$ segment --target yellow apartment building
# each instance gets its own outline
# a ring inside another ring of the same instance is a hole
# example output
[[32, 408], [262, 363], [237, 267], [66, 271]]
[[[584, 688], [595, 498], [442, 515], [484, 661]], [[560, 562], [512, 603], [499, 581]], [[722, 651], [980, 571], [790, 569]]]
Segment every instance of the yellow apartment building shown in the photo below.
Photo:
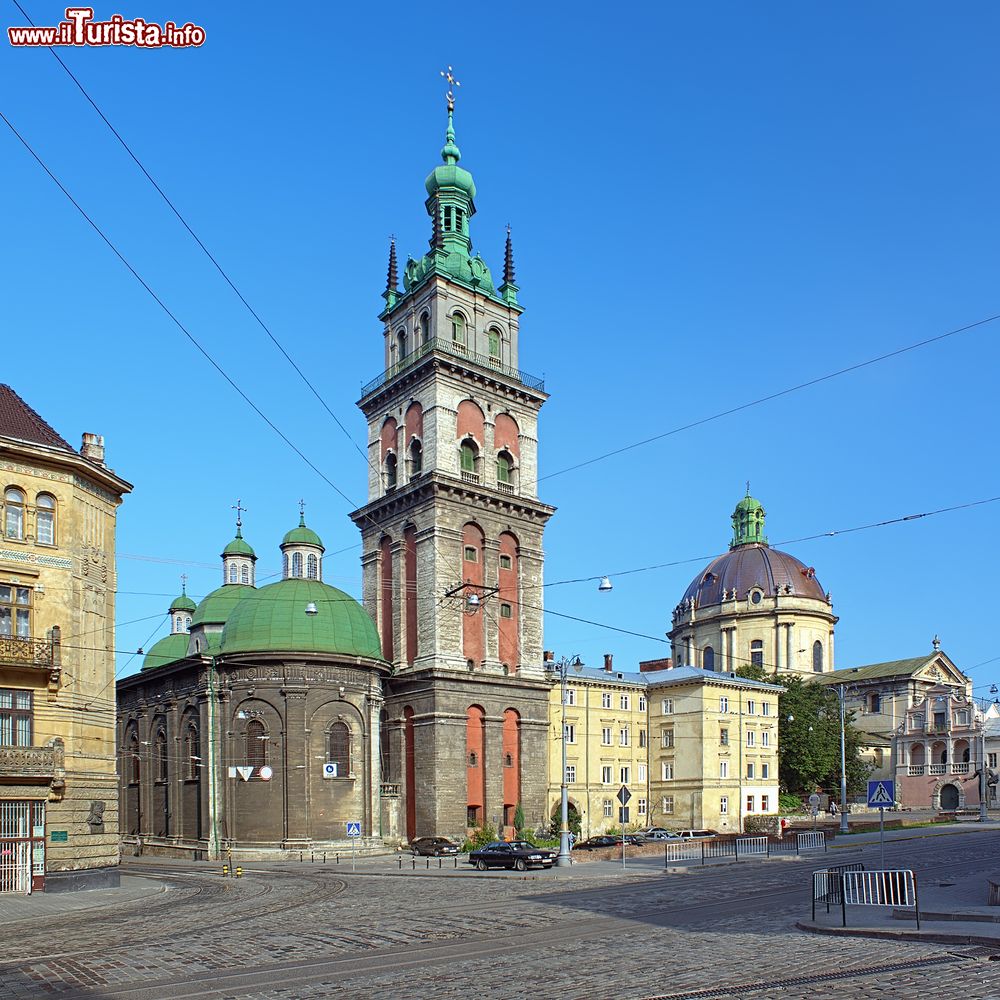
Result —
[[119, 862], [114, 680], [115, 552], [116, 510], [131, 486], [105, 465], [103, 438], [85, 433], [80, 451], [74, 449], [7, 385], [0, 385], [0, 754], [0, 893], [117, 886]]
[[[646, 826], [649, 806], [648, 716], [646, 696], [646, 678], [640, 674], [615, 671], [611, 654], [605, 654], [604, 668], [579, 667], [567, 669], [565, 709], [567, 752], [567, 782], [570, 807], [580, 813], [582, 837], [594, 836], [620, 824], [618, 793], [624, 784], [632, 795], [627, 807], [626, 825]], [[558, 670], [552, 668], [551, 657], [545, 661], [552, 683], [550, 697], [548, 815], [558, 819], [561, 805], [561, 729], [563, 722], [562, 685]]]
[[748, 818], [778, 815], [778, 696], [783, 689], [779, 686], [682, 665], [647, 675], [645, 686], [649, 709], [649, 798], [645, 825], [675, 829], [709, 829], [724, 833], [744, 832]]

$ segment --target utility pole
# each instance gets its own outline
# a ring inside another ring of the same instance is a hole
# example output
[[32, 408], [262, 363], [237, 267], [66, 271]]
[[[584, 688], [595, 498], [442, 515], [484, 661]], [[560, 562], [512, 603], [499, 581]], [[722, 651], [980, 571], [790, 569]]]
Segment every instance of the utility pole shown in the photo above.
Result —
[[567, 689], [567, 674], [570, 666], [578, 671], [583, 667], [579, 656], [574, 656], [571, 661], [564, 657], [553, 666], [559, 671], [561, 683], [561, 723], [562, 727], [561, 738], [561, 819], [559, 852], [555, 860], [555, 867], [566, 867], [572, 863], [569, 826], [568, 821], [568, 791], [566, 778], [567, 766], [567, 740], [566, 717]]
[[848, 833], [847, 810], [847, 786], [845, 740], [846, 718], [846, 710], [845, 706], [846, 694], [845, 684], [840, 684], [838, 688], [839, 694], [841, 731], [840, 735], [841, 753], [841, 779], [840, 832], [844, 834]]

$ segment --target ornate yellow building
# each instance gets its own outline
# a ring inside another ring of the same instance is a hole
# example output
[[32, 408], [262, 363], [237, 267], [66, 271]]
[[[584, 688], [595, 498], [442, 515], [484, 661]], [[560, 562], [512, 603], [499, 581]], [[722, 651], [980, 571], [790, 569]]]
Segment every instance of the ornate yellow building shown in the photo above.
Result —
[[117, 885], [119, 856], [115, 732], [114, 646], [116, 510], [131, 486], [105, 465], [103, 438], [85, 433], [80, 451], [76, 451], [9, 387], [0, 384], [0, 470], [3, 475], [0, 547], [0, 892]]

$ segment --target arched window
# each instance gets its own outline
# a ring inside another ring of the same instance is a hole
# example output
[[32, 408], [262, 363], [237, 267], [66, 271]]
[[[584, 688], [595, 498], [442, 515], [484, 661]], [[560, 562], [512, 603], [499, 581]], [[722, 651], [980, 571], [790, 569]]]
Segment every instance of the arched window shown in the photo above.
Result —
[[411, 477], [418, 475], [422, 472], [422, 445], [419, 440], [415, 439], [411, 442], [410, 449], [410, 473]]
[[710, 646], [706, 646], [703, 652], [703, 669], [707, 671], [714, 671], [715, 667], [715, 660], [714, 649]]
[[478, 754], [474, 751], [470, 751], [468, 757], [468, 767], [474, 768], [478, 766]]
[[302, 553], [298, 552], [293, 552], [292, 557], [292, 568], [291, 573], [293, 578], [301, 578], [303, 575], [303, 562]]
[[245, 564], [241, 567], [240, 574], [240, 580], [241, 584], [245, 585], [249, 585], [250, 581], [249, 576], [249, 567]]
[[129, 741], [129, 747], [131, 766], [131, 783], [138, 785], [141, 780], [141, 768], [140, 745], [137, 733], [133, 729]]
[[763, 644], [762, 640], [752, 640], [750, 646], [750, 661], [752, 666], [763, 666]]
[[197, 725], [191, 720], [187, 726], [185, 737], [185, 755], [187, 762], [187, 780], [197, 780], [199, 776], [199, 765], [201, 764], [199, 735]]
[[252, 720], [247, 723], [245, 742], [245, 760], [246, 766], [257, 768], [266, 765], [267, 753], [267, 733], [266, 728], [260, 720]]
[[22, 540], [24, 536], [24, 495], [19, 489], [10, 488], [5, 491], [6, 514], [5, 519], [5, 534], [8, 539]]
[[397, 358], [400, 362], [406, 356], [407, 352], [406, 333], [405, 329], [401, 329], [397, 334]]
[[238, 569], [235, 563], [229, 565], [229, 572], [228, 581], [230, 584], [234, 584], [238, 582]]
[[283, 576], [285, 579], [289, 578], [290, 570], [289, 557], [287, 553], [283, 555]]
[[185, 631], [190, 632], [191, 627], [192, 623], [192, 619], [191, 616], [186, 616], [184, 624], [185, 628]]
[[823, 646], [821, 640], [816, 640], [813, 645], [812, 654], [813, 668], [814, 672], [823, 672]]
[[380, 770], [380, 781], [385, 782], [390, 781], [392, 772], [391, 761], [391, 752], [389, 728], [389, 718], [387, 710], [382, 709], [380, 713], [379, 728]]
[[452, 340], [454, 344], [464, 350], [466, 343], [466, 326], [464, 317], [459, 313], [454, 313], [451, 318]]
[[395, 455], [390, 452], [385, 456], [385, 477], [387, 489], [394, 489], [397, 485], [397, 460]]
[[468, 441], [464, 441], [461, 446], [461, 472], [474, 473], [476, 468], [476, 450], [473, 444]]
[[498, 362], [501, 360], [502, 344], [502, 338], [500, 333], [497, 329], [493, 328], [488, 331], [488, 345], [489, 355], [491, 362]]
[[426, 311], [421, 314], [419, 322], [420, 323], [421, 343], [423, 346], [430, 342], [430, 322], [429, 315]]
[[307, 578], [314, 580], [318, 578], [318, 560], [316, 554], [309, 554], [307, 557]]
[[337, 765], [337, 777], [349, 777], [351, 773], [351, 731], [348, 725], [341, 721], [337, 721], [330, 727], [328, 738], [328, 761]]
[[500, 452], [497, 458], [497, 479], [498, 483], [508, 485], [513, 485], [513, 463], [511, 458], [506, 452]]
[[56, 509], [55, 499], [49, 494], [39, 494], [36, 500], [36, 539], [40, 544], [55, 545], [55, 518]]
[[155, 770], [157, 782], [166, 782], [168, 777], [168, 749], [166, 733], [164, 729], [161, 728], [157, 730], [155, 741]]

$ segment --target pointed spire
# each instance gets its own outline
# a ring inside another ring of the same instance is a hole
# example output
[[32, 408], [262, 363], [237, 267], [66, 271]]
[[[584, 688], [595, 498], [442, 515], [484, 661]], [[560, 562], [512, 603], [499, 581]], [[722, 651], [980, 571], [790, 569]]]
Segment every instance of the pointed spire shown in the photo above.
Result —
[[506, 228], [506, 237], [503, 278], [503, 282], [498, 290], [506, 302], [516, 305], [518, 287], [515, 281], [515, 271], [510, 224]]
[[457, 164], [461, 157], [461, 153], [455, 142], [455, 133], [453, 121], [454, 103], [454, 88], [461, 86], [460, 82], [455, 79], [452, 66], [448, 65], [447, 71], [441, 71], [440, 75], [445, 78], [448, 84], [448, 89], [446, 95], [447, 103], [448, 123], [446, 131], [446, 141], [441, 153], [443, 159], [446, 164]]
[[383, 297], [385, 299], [387, 309], [391, 309], [395, 304], [398, 297], [398, 269], [394, 234], [390, 238], [390, 243], [387, 274], [387, 282]]

